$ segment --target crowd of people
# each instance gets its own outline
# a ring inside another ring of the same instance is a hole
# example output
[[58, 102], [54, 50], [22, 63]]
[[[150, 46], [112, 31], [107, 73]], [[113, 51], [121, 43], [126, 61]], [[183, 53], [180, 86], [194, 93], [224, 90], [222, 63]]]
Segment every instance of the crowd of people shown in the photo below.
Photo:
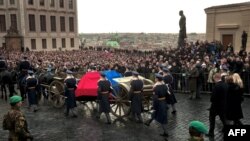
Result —
[[[38, 82], [30, 79], [30, 83], [27, 83], [29, 78], [34, 78], [34, 73], [38, 73], [46, 70], [54, 73], [63, 72], [70, 74], [74, 72], [86, 72], [93, 69], [97, 71], [110, 70], [114, 70], [126, 76], [126, 73], [131, 72], [135, 77], [139, 74], [143, 75], [147, 78], [153, 77], [150, 74], [158, 73], [154, 76], [156, 83], [154, 86], [154, 93], [158, 96], [155, 100], [154, 105], [155, 111], [152, 115], [152, 118], [145, 124], [149, 125], [152, 119], [154, 119], [162, 124], [163, 132], [162, 136], [168, 136], [166, 131], [167, 115], [165, 115], [167, 107], [166, 104], [172, 104], [172, 113], [175, 114], [176, 110], [174, 104], [177, 102], [175, 97], [167, 97], [166, 93], [173, 94], [173, 90], [177, 90], [181, 87], [187, 87], [190, 92], [190, 99], [197, 99], [201, 98], [200, 92], [203, 85], [204, 81], [208, 83], [212, 93], [211, 100], [210, 117], [209, 115], [210, 125], [209, 136], [214, 136], [213, 129], [214, 131], [215, 118], [218, 114], [222, 121], [223, 125], [227, 125], [226, 120], [231, 120], [236, 124], [241, 124], [240, 120], [243, 116], [241, 105], [243, 93], [247, 91], [245, 87], [248, 83], [248, 80], [243, 83], [241, 78], [250, 71], [250, 54], [243, 49], [238, 52], [234, 51], [231, 45], [224, 49], [220, 42], [217, 41], [209, 43], [208, 42], [196, 41], [198, 42], [186, 44], [186, 46], [178, 49], [167, 48], [149, 51], [125, 49], [95, 48], [76, 51], [59, 51], [49, 52], [45, 51], [39, 52], [18, 52], [1, 50], [0, 68], [5, 61], [8, 71], [19, 71], [19, 79], [24, 76], [23, 72], [30, 70], [28, 79], [26, 77], [26, 84], [30, 84], [27, 92], [34, 93], [34, 88]], [[131, 97], [132, 105], [132, 112], [135, 119], [142, 123], [141, 112], [138, 108], [137, 104], [141, 102], [137, 94], [141, 92], [142, 84], [136, 80], [130, 86], [135, 90], [130, 93], [137, 96]], [[102, 77], [98, 86], [103, 89], [98, 90], [101, 99], [106, 97], [106, 102], [103, 103], [103, 107], [100, 107], [101, 111], [106, 113], [107, 121], [110, 125], [111, 121], [109, 115], [110, 107], [106, 107], [108, 98], [105, 94], [110, 91], [106, 86], [105, 76], [101, 75]], [[66, 91], [65, 95], [72, 96], [72, 90], [75, 89], [75, 80], [71, 79], [73, 77], [66, 77], [65, 81]], [[21, 62], [21, 58], [29, 62], [32, 67], [26, 68]], [[67, 106], [66, 116], [70, 110], [75, 107], [75, 102], [69, 101], [73, 106]], [[37, 105], [37, 103], [33, 103], [32, 97], [28, 97], [30, 105]], [[26, 98], [20, 88], [22, 99]], [[164, 76], [173, 76], [171, 81]], [[16, 104], [20, 101], [19, 97], [17, 101]], [[35, 106], [34, 111], [38, 111]], [[100, 83], [104, 81], [105, 85]], [[208, 74], [206, 79], [205, 74]], [[186, 78], [181, 80], [181, 77]], [[74, 84], [72, 85], [73, 80]]]

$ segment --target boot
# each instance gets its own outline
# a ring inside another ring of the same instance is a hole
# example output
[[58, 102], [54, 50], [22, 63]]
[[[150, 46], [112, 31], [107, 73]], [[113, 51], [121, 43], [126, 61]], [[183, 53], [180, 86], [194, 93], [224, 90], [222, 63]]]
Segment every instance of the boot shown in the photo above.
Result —
[[150, 125], [153, 120], [153, 118], [152, 118], [147, 121], [145, 123], [146, 126], [150, 126]]
[[111, 124], [111, 118], [109, 113], [105, 113], [107, 120], [107, 124]]
[[137, 114], [138, 119], [137, 123], [143, 123], [143, 120], [141, 114]]

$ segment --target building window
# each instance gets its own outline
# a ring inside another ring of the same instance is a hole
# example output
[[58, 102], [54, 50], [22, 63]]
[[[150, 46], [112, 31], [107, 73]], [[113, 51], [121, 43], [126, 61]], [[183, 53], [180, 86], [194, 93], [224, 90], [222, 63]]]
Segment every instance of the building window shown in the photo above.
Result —
[[69, 4], [68, 2], [69, 6], [69, 9], [73, 9], [73, 0], [69, 0]]
[[10, 5], [14, 5], [15, 4], [15, 0], [9, 0]]
[[41, 31], [47, 32], [46, 31], [46, 16], [44, 15], [40, 15], [40, 23]]
[[65, 32], [65, 17], [61, 16], [60, 19], [60, 27], [62, 32]]
[[30, 5], [34, 5], [34, 1], [32, 0], [28, 0], [28, 4]]
[[5, 15], [0, 15], [0, 32], [6, 32], [6, 22]]
[[62, 48], [66, 48], [66, 42], [64, 37], [62, 40]]
[[69, 17], [69, 28], [70, 32], [74, 32], [74, 17]]
[[4, 5], [4, 0], [0, 0], [0, 5]]
[[46, 39], [42, 39], [42, 47], [43, 49], [47, 49], [47, 44]]
[[56, 32], [56, 17], [55, 16], [51, 16], [50, 18], [51, 22], [51, 30], [52, 32]]
[[55, 0], [50, 0], [50, 7], [55, 7]]
[[57, 46], [56, 39], [52, 39], [52, 48], [57, 48]]
[[64, 8], [64, 0], [60, 0], [59, 2], [60, 8]]
[[36, 31], [36, 30], [35, 27], [36, 29], [35, 22], [35, 15], [29, 14], [29, 27], [30, 31]]
[[11, 26], [16, 29], [17, 29], [17, 19], [16, 14], [11, 14], [10, 16], [11, 22]]
[[31, 39], [31, 49], [35, 50], [36, 48], [36, 39]]
[[44, 6], [45, 5], [45, 1], [44, 0], [40, 0], [40, 6]]
[[71, 38], [70, 41], [71, 47], [72, 47], [76, 46], [74, 44], [74, 38]]

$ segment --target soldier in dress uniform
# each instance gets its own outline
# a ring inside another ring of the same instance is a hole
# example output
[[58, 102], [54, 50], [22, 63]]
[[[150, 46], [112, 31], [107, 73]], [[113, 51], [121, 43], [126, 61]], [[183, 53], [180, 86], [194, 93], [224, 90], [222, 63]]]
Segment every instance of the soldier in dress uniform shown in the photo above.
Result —
[[110, 108], [111, 110], [109, 100], [110, 93], [112, 92], [111, 86], [111, 83], [106, 79], [106, 75], [102, 72], [101, 71], [101, 76], [99, 81], [98, 82], [98, 95], [99, 105], [99, 109], [97, 117], [99, 119], [102, 112], [104, 112], [106, 116], [107, 120], [107, 124], [111, 124], [111, 118], [109, 112], [110, 114]]
[[31, 67], [31, 65], [29, 61], [28, 60], [27, 56], [25, 56], [24, 55], [23, 60], [22, 59], [19, 63], [19, 75], [18, 79], [19, 77], [19, 83], [18, 81], [19, 85], [20, 91], [22, 99], [23, 101], [26, 97], [25, 93], [25, 87], [24, 82], [25, 78], [28, 74], [28, 71]]
[[[131, 88], [129, 94], [130, 97], [129, 98], [131, 101], [131, 111], [133, 119], [133, 120], [137, 120], [138, 123], [143, 123], [142, 117], [141, 114], [143, 110], [142, 102], [143, 98], [142, 94], [143, 88], [143, 81], [139, 79], [138, 74], [139, 76], [139, 73], [134, 71], [133, 72], [132, 71], [133, 77], [130, 84], [131, 86]], [[137, 117], [138, 119], [138, 120], [136, 119]]]
[[168, 89], [163, 80], [163, 76], [161, 74], [157, 73], [155, 76], [156, 83], [155, 84], [153, 87], [153, 106], [154, 112], [152, 114], [152, 118], [145, 123], [148, 127], [152, 121], [155, 120], [159, 123], [161, 124], [163, 130], [163, 134], [160, 134], [161, 136], [168, 137], [168, 134], [166, 130], [167, 118], [167, 105], [166, 101], [167, 93]]
[[[3, 77], [6, 77], [7, 73], [6, 69], [7, 71], [7, 63], [5, 59], [3, 58], [5, 57], [0, 56], [0, 84], [1, 82], [0, 86], [1, 84], [0, 88], [1, 86], [2, 97], [2, 99], [5, 92], [5, 96], [7, 93], [5, 85], [6, 82], [3, 81], [6, 81], [6, 78]], [[6, 95], [5, 98], [7, 101], [7, 97]]]
[[4, 116], [3, 123], [3, 129], [5, 130], [9, 130], [9, 141], [26, 141], [33, 140], [33, 136], [30, 133], [28, 129], [28, 126], [24, 115], [21, 111], [20, 108], [22, 104], [22, 99], [20, 96], [14, 95], [16, 96], [12, 96], [10, 99], [11, 110]]
[[77, 107], [76, 102], [75, 94], [75, 90], [77, 87], [77, 82], [73, 75], [72, 76], [73, 72], [69, 70], [66, 71], [67, 75], [64, 81], [65, 87], [65, 93], [66, 101], [65, 99], [66, 105], [66, 109], [65, 116], [68, 116], [71, 110], [73, 118], [74, 117], [77, 117], [75, 109]]
[[29, 105], [35, 113], [38, 110], [37, 105], [38, 104], [37, 97], [37, 93], [36, 89], [38, 85], [38, 81], [36, 77], [35, 79], [34, 72], [32, 70], [28, 70], [28, 77], [26, 79], [26, 90], [28, 97]]
[[0, 56], [0, 72], [2, 72], [6, 70], [7, 70], [7, 63], [3, 56]]
[[169, 95], [168, 96], [166, 100], [167, 100], [167, 104], [170, 104], [172, 108], [172, 114], [176, 114], [176, 110], [175, 103], [177, 103], [176, 97], [175, 97], [173, 89], [174, 81], [174, 79], [170, 72], [167, 68], [163, 68], [163, 80], [166, 85], [167, 86], [169, 91], [168, 92]]

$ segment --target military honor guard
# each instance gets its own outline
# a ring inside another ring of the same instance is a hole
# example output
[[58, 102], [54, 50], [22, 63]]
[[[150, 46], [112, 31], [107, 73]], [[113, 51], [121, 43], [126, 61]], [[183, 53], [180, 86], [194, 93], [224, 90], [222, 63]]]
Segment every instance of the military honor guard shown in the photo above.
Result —
[[133, 77], [131, 81], [130, 86], [131, 86], [129, 94], [129, 98], [131, 101], [131, 111], [133, 120], [135, 120], [139, 123], [143, 123], [142, 117], [141, 114], [143, 111], [143, 104], [142, 106], [143, 97], [142, 93], [143, 89], [143, 81], [139, 79], [139, 73], [134, 71], [132, 72], [133, 76]]
[[31, 67], [31, 65], [26, 55], [25, 57], [24, 55], [23, 60], [22, 59], [19, 63], [19, 71], [18, 82], [21, 95], [23, 102], [26, 97], [25, 86], [24, 81], [25, 83], [25, 78], [28, 74], [28, 71]]
[[72, 113], [72, 117], [77, 117], [77, 115], [75, 109], [77, 107], [76, 102], [75, 94], [75, 90], [77, 87], [77, 82], [73, 75], [73, 72], [69, 70], [66, 71], [67, 75], [64, 81], [65, 87], [65, 97], [66, 107], [65, 116], [69, 116], [70, 111]]
[[176, 98], [174, 94], [173, 88], [174, 82], [173, 84], [174, 80], [174, 79], [170, 72], [167, 68], [163, 68], [163, 80], [166, 85], [167, 86], [169, 91], [168, 90], [168, 95], [166, 99], [167, 103], [167, 104], [171, 105], [172, 109], [172, 114], [176, 114], [176, 109], [175, 105], [177, 102]]
[[99, 102], [99, 108], [98, 113], [96, 117], [97, 118], [99, 119], [101, 114], [104, 113], [105, 113], [107, 120], [107, 124], [111, 124], [111, 119], [110, 114], [111, 106], [110, 108], [109, 98], [110, 94], [112, 91], [111, 87], [111, 83], [106, 79], [106, 77], [105, 73], [101, 72], [100, 80], [98, 82], [98, 96], [97, 98]]
[[3, 56], [0, 56], [0, 72], [2, 72], [6, 70], [7, 70], [7, 63]]
[[29, 131], [28, 128], [27, 122], [24, 115], [21, 111], [20, 109], [22, 104], [22, 98], [19, 96], [15, 95], [16, 96], [12, 96], [10, 99], [11, 110], [3, 117], [3, 129], [5, 130], [9, 130], [9, 136], [8, 140], [11, 141], [26, 141], [33, 140], [33, 137]]
[[29, 106], [35, 113], [38, 109], [37, 107], [38, 103], [37, 96], [37, 91], [38, 81], [36, 77], [35, 79], [34, 72], [32, 70], [28, 70], [28, 78], [27, 76], [25, 83], [26, 81], [26, 90], [28, 97]]
[[145, 123], [145, 125], [149, 126], [152, 121], [155, 120], [162, 125], [163, 133], [159, 135], [166, 137], [168, 137], [167, 128], [166, 130], [167, 120], [167, 105], [166, 101], [167, 93], [168, 89], [163, 80], [163, 76], [161, 74], [157, 73], [156, 75], [155, 73], [155, 78], [156, 82], [154, 86], [153, 87], [153, 106], [154, 112], [152, 114], [152, 118]]

